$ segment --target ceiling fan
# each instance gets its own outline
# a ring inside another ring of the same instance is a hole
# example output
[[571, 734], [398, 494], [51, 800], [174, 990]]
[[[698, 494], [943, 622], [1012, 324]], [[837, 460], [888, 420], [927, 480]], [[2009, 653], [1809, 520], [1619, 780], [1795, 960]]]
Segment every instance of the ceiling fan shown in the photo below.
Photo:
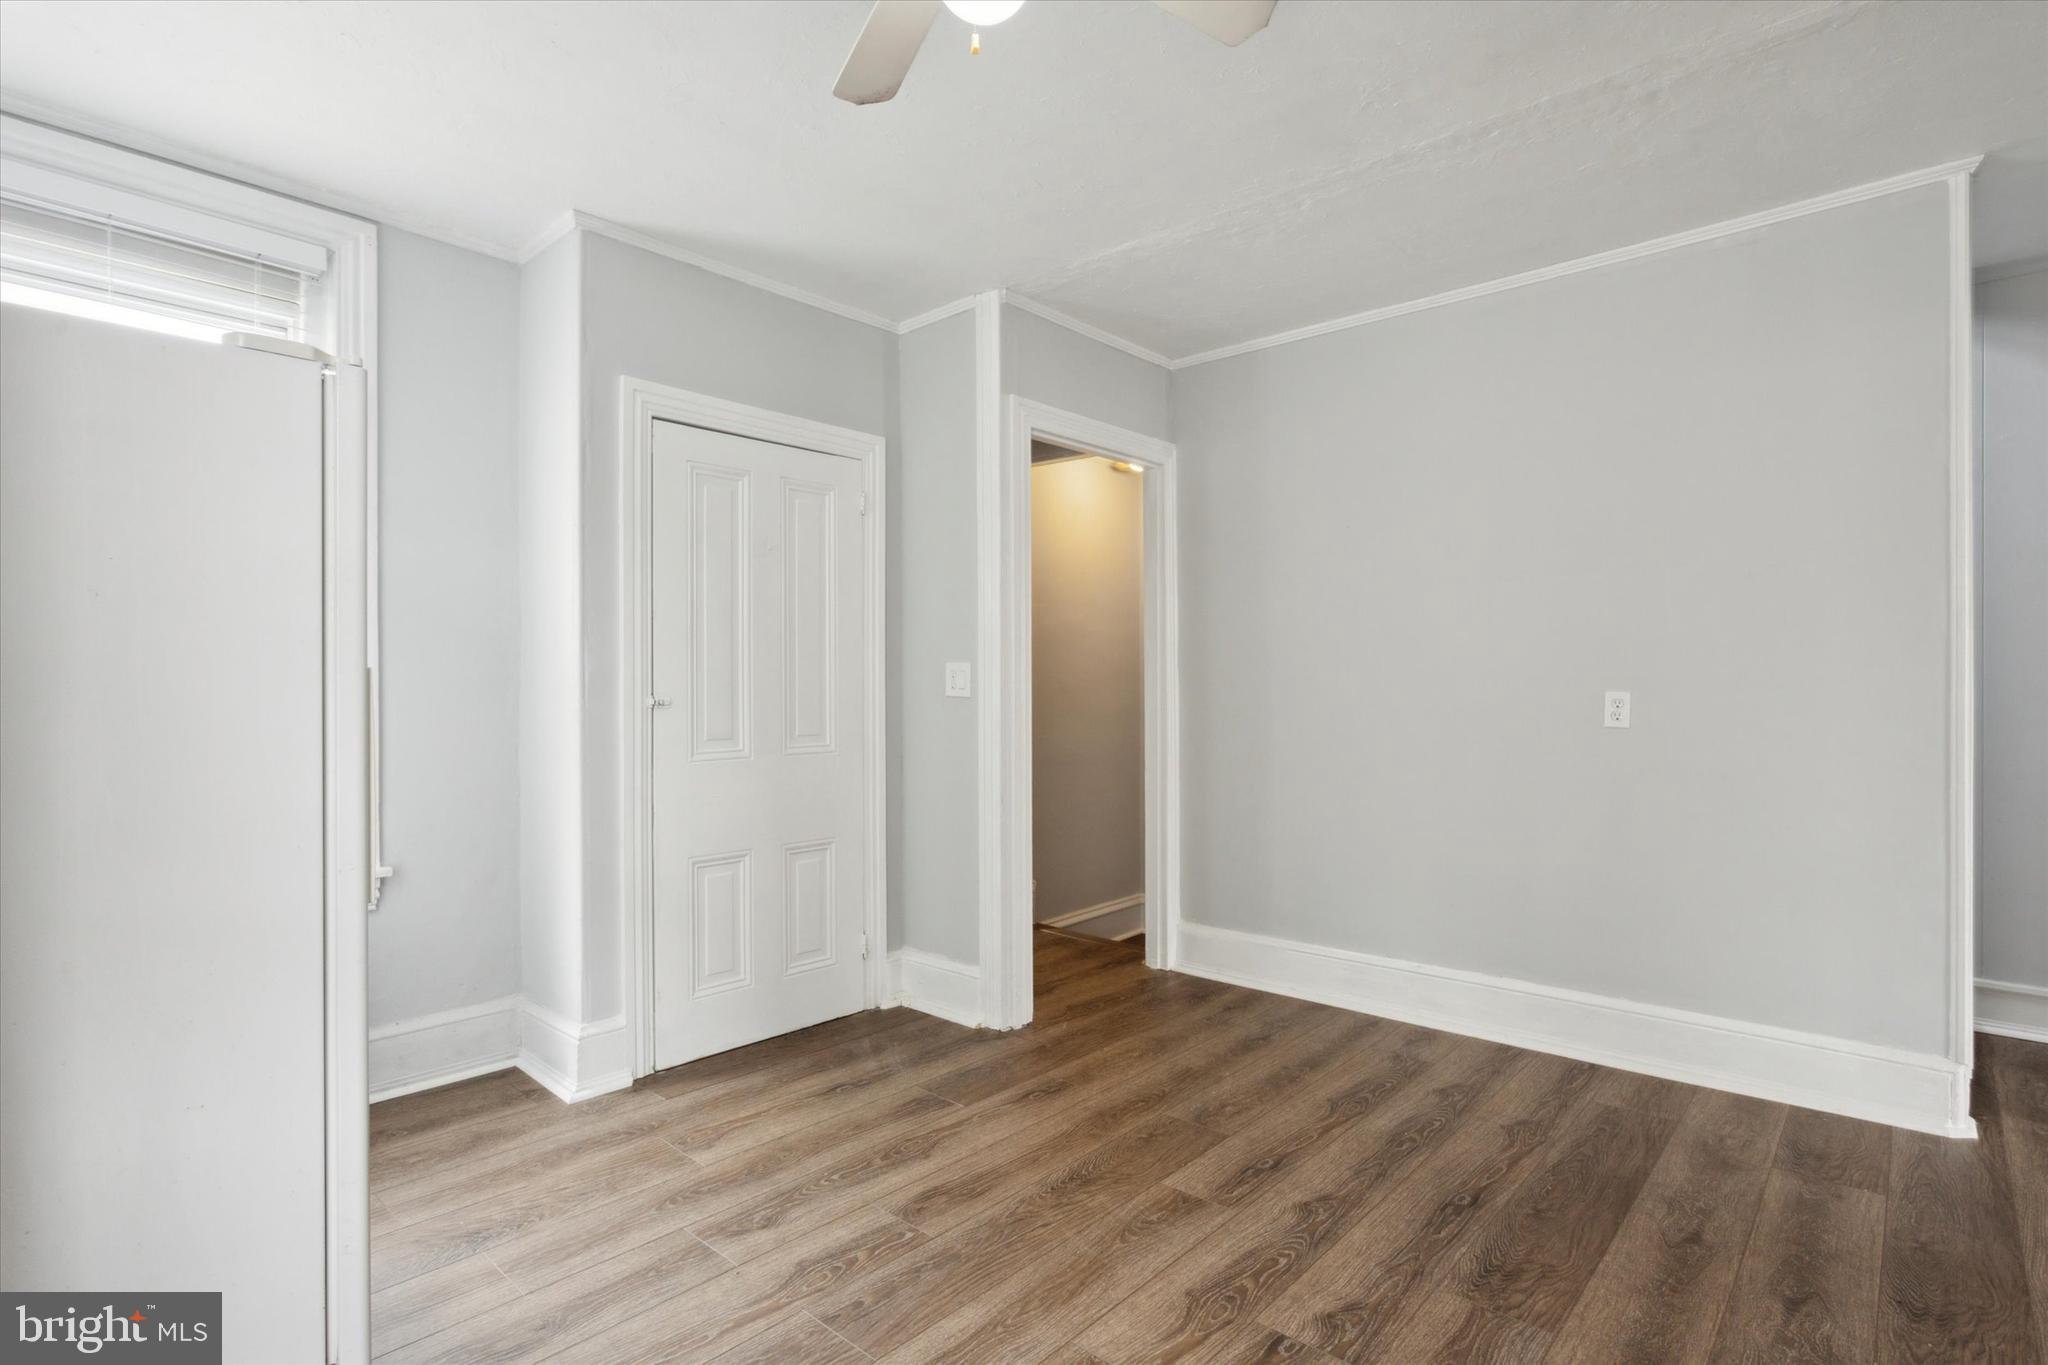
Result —
[[[833, 93], [842, 100], [863, 105], [889, 101], [898, 91], [941, 6], [941, 0], [877, 0], [836, 82]], [[1277, 0], [1153, 0], [1162, 9], [1228, 46], [1238, 45], [1267, 25]], [[944, 6], [972, 25], [993, 26], [1015, 14], [1025, 0], [943, 0]], [[979, 52], [979, 33], [975, 34], [973, 51]]]

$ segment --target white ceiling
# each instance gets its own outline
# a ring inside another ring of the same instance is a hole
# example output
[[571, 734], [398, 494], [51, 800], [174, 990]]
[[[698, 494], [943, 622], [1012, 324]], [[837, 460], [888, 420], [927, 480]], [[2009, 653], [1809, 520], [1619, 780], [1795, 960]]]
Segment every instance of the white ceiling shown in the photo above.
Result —
[[1282, 0], [1269, 30], [1230, 50], [1152, 7], [1127, 0], [1036, 0], [968, 55], [965, 26], [943, 14], [895, 102], [859, 109], [829, 95], [866, 0], [795, 3], [57, 3], [0, 3], [0, 105], [513, 257], [571, 207], [894, 321], [999, 285], [1173, 357], [1532, 269], [1978, 153], [1978, 263], [2048, 255], [2048, 3], [1982, 3], [1340, 3]]

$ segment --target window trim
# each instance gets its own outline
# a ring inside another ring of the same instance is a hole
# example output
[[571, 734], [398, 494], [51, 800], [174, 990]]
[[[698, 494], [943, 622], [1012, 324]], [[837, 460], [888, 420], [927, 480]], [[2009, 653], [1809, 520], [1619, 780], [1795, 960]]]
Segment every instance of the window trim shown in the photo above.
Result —
[[318, 273], [317, 307], [309, 313], [307, 340], [348, 363], [361, 364], [375, 385], [377, 227], [373, 222], [11, 115], [0, 114], [0, 186], [57, 206], [114, 219], [162, 235], [266, 255]]

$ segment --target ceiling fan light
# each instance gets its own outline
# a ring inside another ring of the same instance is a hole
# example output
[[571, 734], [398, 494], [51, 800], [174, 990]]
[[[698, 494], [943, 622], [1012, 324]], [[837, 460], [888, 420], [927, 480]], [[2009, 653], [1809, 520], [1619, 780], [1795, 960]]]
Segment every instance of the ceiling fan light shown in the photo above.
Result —
[[946, 8], [968, 24], [980, 26], [994, 26], [1014, 15], [1022, 6], [1025, 0], [944, 0]]

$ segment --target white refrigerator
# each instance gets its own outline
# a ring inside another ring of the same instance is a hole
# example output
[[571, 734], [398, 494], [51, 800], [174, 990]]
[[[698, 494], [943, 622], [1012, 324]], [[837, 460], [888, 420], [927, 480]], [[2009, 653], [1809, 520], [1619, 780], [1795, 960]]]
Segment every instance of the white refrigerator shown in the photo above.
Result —
[[319, 361], [168, 336], [9, 305], [0, 309], [0, 1284], [11, 1290], [221, 1291], [226, 1360], [310, 1363], [328, 1358], [324, 860], [323, 481], [323, 366]]

